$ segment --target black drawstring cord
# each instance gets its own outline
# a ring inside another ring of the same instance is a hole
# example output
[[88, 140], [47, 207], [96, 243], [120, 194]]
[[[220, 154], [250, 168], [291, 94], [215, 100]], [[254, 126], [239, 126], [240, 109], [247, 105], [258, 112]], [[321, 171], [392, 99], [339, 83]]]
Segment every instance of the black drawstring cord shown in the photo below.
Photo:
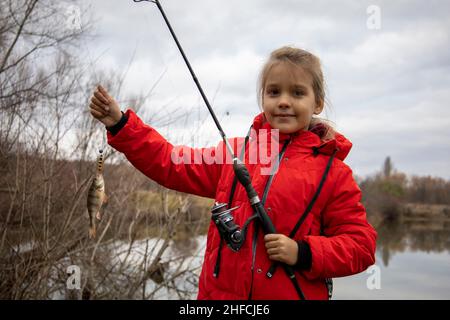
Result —
[[313, 154], [315, 158], [319, 153], [319, 151], [320, 147], [314, 147], [316, 146], [312, 147], [313, 150]]
[[221, 237], [219, 246], [217, 255], [216, 262], [213, 274], [213, 276], [217, 278], [219, 274], [220, 268], [221, 255], [221, 251], [223, 244], [223, 238]]

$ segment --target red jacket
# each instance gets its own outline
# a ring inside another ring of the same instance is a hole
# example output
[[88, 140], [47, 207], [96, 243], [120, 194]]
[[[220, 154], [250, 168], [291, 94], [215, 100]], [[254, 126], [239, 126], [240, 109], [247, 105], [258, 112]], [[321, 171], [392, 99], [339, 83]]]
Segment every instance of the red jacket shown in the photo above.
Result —
[[[269, 190], [265, 207], [278, 233], [289, 234], [315, 193], [333, 150], [338, 150], [321, 192], [310, 213], [293, 239], [308, 242], [312, 255], [311, 270], [296, 271], [296, 276], [307, 299], [329, 299], [324, 278], [343, 277], [361, 272], [375, 262], [376, 230], [367, 222], [365, 209], [361, 203], [361, 192], [353, 178], [351, 169], [343, 162], [352, 145], [343, 135], [336, 133], [335, 138], [326, 142], [321, 141], [320, 137], [311, 131], [301, 131], [292, 135], [280, 134], [280, 149], [286, 139], [291, 139]], [[143, 123], [132, 110], [127, 110], [128, 122], [115, 136], [108, 134], [108, 141], [111, 146], [123, 153], [133, 165], [151, 179], [168, 188], [205, 197], [215, 198], [217, 202], [227, 203], [234, 175], [231, 165], [208, 161], [204, 155], [214, 155], [221, 159], [227, 154], [222, 141], [217, 147], [176, 149], [153, 128]], [[217, 278], [213, 276], [220, 240], [216, 226], [210, 223], [204, 260], [199, 282], [198, 299], [248, 299], [250, 292], [253, 299], [299, 299], [294, 287], [280, 267], [271, 279], [265, 275], [272, 262], [268, 259], [264, 244], [262, 231], [258, 233], [254, 266], [252, 273], [252, 247], [254, 224], [250, 224], [246, 240], [239, 252], [233, 252], [225, 244], [221, 250], [220, 274]], [[233, 206], [240, 206], [233, 213], [236, 223], [241, 226], [253, 213], [244, 189], [238, 184], [234, 195]], [[262, 164], [248, 164], [248, 153], [246, 152], [246, 164], [252, 178], [252, 183], [261, 198], [268, 175], [260, 175]], [[261, 129], [271, 129], [261, 112], [254, 120], [253, 127], [257, 134], [252, 136], [246, 150], [261, 140]], [[173, 152], [182, 157], [191, 156], [197, 163], [188, 164], [173, 160]], [[240, 154], [243, 138], [229, 139], [236, 153]], [[313, 152], [315, 147], [320, 147], [319, 154]]]

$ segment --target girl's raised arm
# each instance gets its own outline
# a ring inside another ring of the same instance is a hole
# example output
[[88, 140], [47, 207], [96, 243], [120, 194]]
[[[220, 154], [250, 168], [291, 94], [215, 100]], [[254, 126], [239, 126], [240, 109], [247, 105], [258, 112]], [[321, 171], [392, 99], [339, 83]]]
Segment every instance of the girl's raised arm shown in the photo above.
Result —
[[205, 197], [214, 198], [222, 167], [226, 150], [222, 142], [218, 147], [203, 148], [175, 147], [164, 138], [153, 128], [143, 123], [141, 119], [130, 109], [125, 114], [128, 119], [124, 127], [114, 136], [108, 131], [108, 143], [117, 150], [125, 154], [127, 158], [137, 169], [156, 182], [168, 188]]

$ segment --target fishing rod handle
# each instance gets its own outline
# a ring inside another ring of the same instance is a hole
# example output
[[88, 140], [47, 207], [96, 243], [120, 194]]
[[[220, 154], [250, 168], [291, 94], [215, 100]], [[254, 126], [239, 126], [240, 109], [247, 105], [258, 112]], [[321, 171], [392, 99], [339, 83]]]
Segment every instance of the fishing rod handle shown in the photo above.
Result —
[[259, 216], [265, 234], [273, 234], [277, 233], [275, 227], [272, 222], [265, 209], [261, 202], [256, 203], [252, 206]]

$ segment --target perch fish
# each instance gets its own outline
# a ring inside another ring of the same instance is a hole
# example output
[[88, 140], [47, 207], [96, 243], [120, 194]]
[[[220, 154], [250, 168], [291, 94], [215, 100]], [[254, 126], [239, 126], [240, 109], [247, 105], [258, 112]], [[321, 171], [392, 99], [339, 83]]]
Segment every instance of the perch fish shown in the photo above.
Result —
[[104, 163], [103, 156], [103, 151], [99, 150], [99, 155], [97, 161], [97, 167], [96, 174], [91, 184], [88, 192], [87, 201], [87, 206], [89, 217], [89, 221], [90, 225], [89, 230], [89, 238], [93, 240], [96, 236], [96, 219], [100, 221], [101, 217], [100, 210], [103, 204], [107, 202], [107, 197], [105, 191], [105, 185], [103, 175], [103, 167]]

